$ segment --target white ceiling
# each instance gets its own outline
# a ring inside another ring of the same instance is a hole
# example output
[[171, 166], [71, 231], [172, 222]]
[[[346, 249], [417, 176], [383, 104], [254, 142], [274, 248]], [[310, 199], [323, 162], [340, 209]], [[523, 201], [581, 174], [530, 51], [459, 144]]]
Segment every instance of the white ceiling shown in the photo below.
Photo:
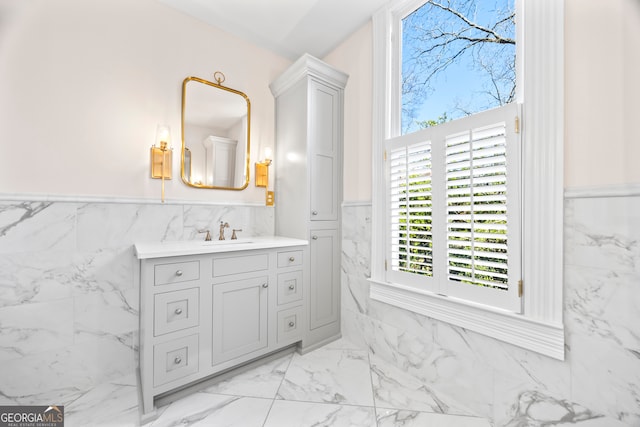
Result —
[[293, 60], [306, 53], [322, 58], [352, 33], [366, 23], [371, 17], [373, 13], [389, 0], [156, 0], [162, 3], [228, 32]]

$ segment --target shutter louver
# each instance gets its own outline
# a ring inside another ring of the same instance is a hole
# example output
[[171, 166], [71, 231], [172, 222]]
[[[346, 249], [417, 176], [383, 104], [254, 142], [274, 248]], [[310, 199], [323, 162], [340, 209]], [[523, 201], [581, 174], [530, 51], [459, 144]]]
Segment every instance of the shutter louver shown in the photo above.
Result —
[[430, 276], [433, 276], [432, 210], [431, 155], [431, 142], [424, 142], [391, 150], [389, 158], [390, 190], [390, 209], [392, 270]]
[[507, 176], [505, 123], [498, 124], [460, 133], [446, 137], [446, 172], [447, 268], [449, 280], [500, 289], [508, 289], [507, 221]]

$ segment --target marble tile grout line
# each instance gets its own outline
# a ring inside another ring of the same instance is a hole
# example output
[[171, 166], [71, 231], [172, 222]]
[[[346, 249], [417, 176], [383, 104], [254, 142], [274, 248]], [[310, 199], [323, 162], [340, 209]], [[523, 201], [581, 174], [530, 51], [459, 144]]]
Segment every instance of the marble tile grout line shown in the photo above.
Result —
[[372, 392], [373, 401], [374, 415], [376, 423], [376, 427], [378, 427], [378, 411], [376, 401], [376, 392], [374, 387], [371, 362], [371, 356], [369, 351], [367, 351], [367, 360], [369, 368], [369, 372], [370, 384]]
[[262, 426], [264, 427], [266, 425], [278, 395], [284, 381], [286, 377], [286, 374], [295, 356], [294, 352], [289, 359], [287, 366], [284, 370], [284, 374], [283, 374], [277, 389], [274, 396], [273, 396], [271, 404], [268, 410], [263, 423]]

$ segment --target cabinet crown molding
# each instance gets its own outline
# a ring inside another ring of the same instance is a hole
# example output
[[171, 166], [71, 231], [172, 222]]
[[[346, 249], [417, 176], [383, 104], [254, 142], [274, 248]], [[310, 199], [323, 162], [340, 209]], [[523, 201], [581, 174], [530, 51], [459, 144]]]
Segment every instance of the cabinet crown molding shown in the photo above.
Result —
[[321, 79], [324, 83], [332, 85], [339, 89], [344, 89], [348, 79], [348, 74], [337, 70], [328, 64], [309, 54], [304, 54], [269, 86], [274, 97], [277, 97], [296, 83], [303, 78], [310, 76]]

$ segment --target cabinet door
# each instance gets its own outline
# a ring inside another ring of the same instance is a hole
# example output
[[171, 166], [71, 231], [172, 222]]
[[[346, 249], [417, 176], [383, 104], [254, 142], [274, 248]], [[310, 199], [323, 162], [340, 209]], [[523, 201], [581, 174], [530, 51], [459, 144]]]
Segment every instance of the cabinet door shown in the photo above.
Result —
[[311, 230], [310, 249], [310, 326], [310, 330], [335, 322], [339, 320], [339, 298], [340, 286], [339, 279], [340, 271], [339, 258], [338, 230]]
[[341, 112], [340, 92], [333, 88], [312, 81], [310, 87], [309, 119], [310, 133], [310, 169], [311, 177], [310, 184], [311, 220], [338, 220], [339, 199], [338, 186], [340, 170], [339, 141], [341, 130], [341, 124], [339, 120]]
[[212, 361], [214, 365], [252, 352], [266, 347], [268, 343], [267, 329], [268, 279], [267, 276], [213, 285], [213, 290]]

